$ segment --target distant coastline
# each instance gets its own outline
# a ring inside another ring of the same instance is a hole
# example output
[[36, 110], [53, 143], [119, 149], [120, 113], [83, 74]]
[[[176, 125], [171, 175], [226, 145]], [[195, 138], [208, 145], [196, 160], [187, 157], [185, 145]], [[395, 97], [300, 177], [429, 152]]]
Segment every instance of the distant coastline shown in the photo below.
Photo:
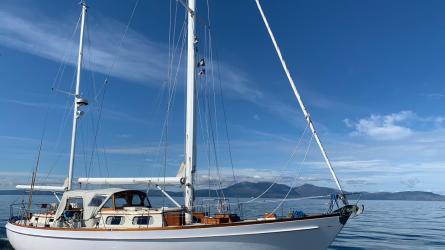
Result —
[[[362, 200], [395, 200], [418, 201], [445, 201], [445, 195], [422, 191], [404, 191], [400, 192], [377, 192], [373, 193], [369, 192], [362, 192], [360, 198]], [[256, 183], [248, 182], [242, 182], [222, 189], [222, 191], [226, 197], [237, 197], [242, 198], [257, 197], [270, 187], [271, 183], [267, 182], [260, 182]], [[289, 194], [288, 198], [295, 198], [315, 196], [329, 196], [327, 195], [338, 193], [338, 190], [330, 188], [317, 186], [309, 184], [294, 187]], [[275, 184], [261, 197], [266, 198], [283, 198], [289, 190], [289, 186], [282, 184]], [[196, 196], [201, 197], [217, 197], [218, 195], [216, 190], [201, 189], [196, 191]], [[23, 195], [27, 192], [20, 190], [0, 190], [0, 195]], [[160, 192], [156, 190], [150, 190], [150, 196], [163, 196]], [[52, 193], [35, 191], [33, 195], [49, 195]], [[182, 196], [182, 192], [168, 192], [173, 196], [179, 197]]]

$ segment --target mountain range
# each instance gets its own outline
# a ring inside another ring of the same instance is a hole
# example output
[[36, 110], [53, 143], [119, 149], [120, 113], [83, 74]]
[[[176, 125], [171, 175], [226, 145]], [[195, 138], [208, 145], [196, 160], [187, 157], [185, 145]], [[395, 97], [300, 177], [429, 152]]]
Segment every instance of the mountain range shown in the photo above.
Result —
[[[222, 190], [206, 189], [200, 189], [195, 191], [195, 195], [199, 197], [216, 197], [223, 192], [225, 197], [236, 197], [243, 198], [256, 197], [262, 194], [265, 190], [270, 189], [261, 196], [264, 198], [282, 198], [289, 192], [288, 198], [295, 198], [315, 196], [327, 196], [340, 192], [336, 189], [306, 184], [292, 188], [286, 185], [277, 183], [271, 186], [272, 183], [268, 182], [259, 182], [255, 183], [251, 182], [242, 182], [223, 188]], [[400, 200], [423, 201], [445, 201], [445, 196], [431, 192], [417, 191], [404, 191], [402, 192], [377, 192], [373, 193], [369, 192], [361, 192], [360, 199], [363, 200]], [[26, 193], [20, 190], [0, 190], [0, 195], [21, 195]], [[150, 196], [162, 196], [162, 194], [157, 190], [150, 190]], [[169, 192], [171, 196], [179, 197], [182, 196], [182, 192], [175, 191], [173, 192]], [[47, 195], [49, 192], [34, 192], [34, 195]], [[354, 197], [358, 197], [357, 193]]]

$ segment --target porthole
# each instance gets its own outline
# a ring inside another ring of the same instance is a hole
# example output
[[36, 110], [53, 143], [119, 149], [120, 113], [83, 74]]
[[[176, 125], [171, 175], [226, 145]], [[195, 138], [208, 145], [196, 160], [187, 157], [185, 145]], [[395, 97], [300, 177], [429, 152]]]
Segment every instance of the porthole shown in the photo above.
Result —
[[132, 221], [133, 225], [151, 225], [152, 223], [152, 217], [150, 216], [135, 216]]
[[106, 224], [109, 225], [120, 225], [124, 224], [125, 220], [126, 219], [122, 216], [108, 216], [106, 220]]

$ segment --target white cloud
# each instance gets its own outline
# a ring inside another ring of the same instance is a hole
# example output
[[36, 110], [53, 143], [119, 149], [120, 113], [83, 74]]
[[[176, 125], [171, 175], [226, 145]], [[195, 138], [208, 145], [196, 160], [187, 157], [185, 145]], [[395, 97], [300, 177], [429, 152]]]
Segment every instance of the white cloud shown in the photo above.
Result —
[[233, 92], [238, 94], [238, 96], [248, 100], [253, 103], [257, 103], [265, 97], [263, 93], [259, 90], [252, 83], [253, 81], [244, 73], [228, 65], [223, 64], [221, 67], [222, 75], [221, 75], [223, 83], [229, 83], [223, 86]]
[[125, 155], [152, 155], [158, 153], [163, 149], [159, 147], [143, 146], [128, 146], [126, 147], [113, 147], [103, 148], [99, 151], [104, 152], [108, 154]]
[[13, 141], [20, 142], [30, 142], [37, 143], [38, 141], [37, 139], [25, 137], [17, 136], [4, 135], [0, 135], [0, 139], [3, 140]]
[[[29, 184], [31, 180], [31, 176], [32, 176], [31, 172], [0, 171], [0, 189], [9, 189], [13, 188], [17, 185], [22, 184]], [[63, 183], [65, 176], [59, 175], [53, 175], [47, 177], [45, 173], [37, 174], [37, 179], [36, 183], [40, 185], [46, 184], [50, 185], [55, 184], [59, 185]]]
[[46, 102], [45, 102], [25, 101], [16, 99], [0, 98], [0, 102], [4, 103], [17, 105], [41, 109], [50, 107], [52, 108], [65, 109], [68, 108], [62, 105], [54, 104]]
[[433, 99], [440, 99], [445, 97], [445, 94], [441, 93], [425, 93], [421, 94], [422, 96]]
[[[125, 29], [125, 25], [113, 19], [96, 14], [89, 14], [90, 29], [87, 33], [90, 37], [91, 45], [85, 45], [84, 56], [85, 60], [84, 67], [89, 70], [105, 74], [109, 73], [113, 76], [132, 81], [132, 82], [145, 85], [159, 85], [167, 79], [168, 47], [164, 44], [154, 42], [135, 30], [129, 29], [121, 47], [117, 45]], [[75, 26], [75, 20], [57, 20], [40, 14], [36, 11], [32, 13], [22, 12], [11, 10], [0, 10], [0, 22], [4, 25], [0, 25], [0, 44], [14, 49], [58, 62], [62, 60], [72, 66], [76, 65], [76, 58], [78, 38], [76, 34], [71, 40], [72, 32]], [[249, 76], [229, 63], [215, 62], [211, 65], [220, 64], [222, 85], [233, 97], [253, 103], [266, 111], [279, 116], [294, 124], [299, 120], [304, 121], [295, 102], [292, 106], [285, 103], [269, 94], [265, 95]], [[112, 62], [116, 62], [111, 72], [109, 72]], [[21, 105], [34, 105], [21, 101]], [[208, 77], [212, 69], [208, 68]]]
[[[120, 111], [106, 108], [103, 108], [103, 114], [105, 118], [110, 119], [133, 122], [141, 124], [147, 124], [150, 122], [145, 119], [135, 115], [132, 115], [127, 112]], [[71, 109], [72, 107], [59, 104], [50, 103], [46, 102], [26, 101], [3, 98], [0, 98], [0, 102], [28, 107], [41, 109], [49, 107], [56, 109]], [[95, 112], [97, 110], [90, 109], [89, 111]]]
[[356, 122], [354, 122], [348, 119], [343, 120], [348, 127], [352, 127], [356, 130], [352, 133], [355, 135], [365, 135], [378, 140], [396, 140], [407, 137], [413, 134], [412, 129], [403, 124], [409, 120], [415, 118], [415, 114], [411, 111], [400, 111], [399, 113], [395, 113], [387, 115], [371, 115], [370, 117], [361, 119]]
[[[114, 76], [144, 84], [159, 84], [167, 79], [168, 53], [168, 45], [154, 42], [145, 36], [130, 28], [126, 34], [122, 47], [118, 45], [126, 26], [116, 20], [96, 14], [89, 17], [89, 23], [94, 25], [86, 26], [91, 30], [85, 34], [91, 37], [85, 41], [91, 41], [91, 45], [86, 44], [84, 48], [85, 68], [97, 72], [105, 74], [110, 73]], [[12, 11], [0, 10], [0, 20], [3, 24], [0, 28], [0, 44], [31, 54], [58, 62], [62, 60], [71, 65], [76, 65], [77, 56], [78, 36], [76, 35], [71, 39], [72, 32], [75, 26], [74, 20], [59, 20], [51, 19], [41, 14]], [[241, 71], [227, 64], [219, 62], [222, 73], [223, 82], [231, 83], [223, 86], [240, 97], [255, 103], [264, 96], [252, 83], [248, 76]], [[113, 62], [116, 62], [112, 71], [108, 72]], [[68, 57], [62, 57], [69, 51]]]
[[[243, 168], [235, 168], [234, 172], [237, 183], [242, 182], [275, 182], [288, 185], [292, 185], [296, 180], [299, 185], [312, 182], [322, 181], [325, 185], [327, 180], [329, 182], [329, 177], [324, 179], [311, 177], [307, 177], [299, 175], [297, 171], [285, 170], [287, 171], [281, 171], [274, 169]], [[233, 177], [233, 173], [231, 168], [224, 167], [219, 169], [219, 175], [217, 169], [211, 169], [210, 178], [207, 170], [198, 171], [196, 175], [197, 175], [197, 184], [205, 186], [210, 181], [212, 185], [217, 185], [221, 182], [223, 186], [233, 185], [235, 181]]]
[[[94, 20], [96, 25], [91, 25], [91, 30], [86, 34], [90, 34], [91, 46], [86, 45], [84, 54], [86, 59], [85, 67], [90, 70], [106, 74], [114, 61], [117, 61], [111, 74], [118, 77], [139, 81], [161, 81], [166, 74], [167, 49], [164, 45], [153, 42], [136, 32], [130, 28], [122, 47], [117, 44], [125, 28], [123, 24], [112, 19], [97, 15]], [[0, 43], [5, 46], [56, 61], [64, 60], [67, 64], [76, 65], [76, 53], [78, 40], [77, 35], [70, 39], [76, 23], [71, 21], [50, 19], [42, 15], [35, 14], [17, 14], [12, 11], [0, 10], [0, 22], [4, 25], [0, 26]], [[69, 51], [68, 56], [62, 57]]]

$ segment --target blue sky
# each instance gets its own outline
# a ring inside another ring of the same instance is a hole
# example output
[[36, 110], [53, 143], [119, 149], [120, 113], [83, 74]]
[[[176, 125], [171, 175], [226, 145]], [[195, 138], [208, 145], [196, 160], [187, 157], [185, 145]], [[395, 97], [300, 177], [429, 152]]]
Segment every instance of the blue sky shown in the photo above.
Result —
[[[268, 1], [262, 0], [263, 7], [303, 98], [306, 103], [345, 189], [353, 191], [380, 191], [425, 190], [445, 194], [443, 179], [445, 175], [445, 137], [443, 104], [445, 100], [445, 49], [445, 1]], [[164, 147], [159, 148], [166, 113], [169, 60], [169, 26], [177, 7], [177, 31], [170, 36], [177, 39], [184, 20], [184, 9], [174, 1], [140, 1], [122, 45], [118, 46], [136, 1], [89, 0], [89, 4], [82, 89], [83, 96], [91, 101], [80, 123], [75, 176], [132, 176], [163, 175], [165, 165], [167, 175], [175, 175], [183, 157], [184, 111], [184, 58], [179, 59], [181, 45], [174, 52], [174, 73], [179, 67], [173, 106], [168, 124], [167, 157], [164, 164]], [[235, 172], [239, 181], [272, 180], [278, 176], [280, 182], [301, 184], [307, 182], [319, 185], [334, 186], [317, 148], [307, 133], [298, 141], [305, 128], [304, 120], [262, 22], [254, 1], [226, 1], [212, 0], [210, 4], [210, 20], [212, 28], [212, 58], [208, 52], [209, 38], [199, 24], [200, 52], [207, 60], [207, 76], [199, 79], [200, 109], [198, 179], [204, 184], [208, 178], [209, 165], [212, 178], [217, 174], [217, 164], [222, 178], [229, 184], [232, 176], [222, 105], [224, 99]], [[18, 182], [29, 182], [31, 170], [35, 165], [40, 137], [45, 132], [39, 178], [39, 182], [60, 182], [67, 171], [71, 116], [71, 97], [51, 90], [53, 84], [59, 89], [71, 92], [78, 38], [78, 32], [73, 33], [80, 14], [79, 1], [18, 1], [4, 0], [0, 12], [0, 70], [2, 90], [0, 94], [0, 174], [1, 188], [10, 188]], [[209, 133], [206, 123], [206, 110], [211, 110], [218, 165], [213, 156], [208, 159]], [[207, 1], [199, 1], [198, 12], [203, 20], [207, 20]], [[104, 79], [109, 72], [110, 76], [104, 98], [102, 90]], [[94, 138], [96, 124], [100, 124], [95, 147]], [[97, 111], [103, 96], [104, 102], [101, 116]], [[298, 144], [295, 157], [287, 161]], [[210, 107], [206, 107], [204, 98], [209, 98]], [[224, 98], [219, 90], [220, 79]], [[67, 66], [59, 71], [60, 64]], [[307, 159], [302, 162], [307, 150]]]

